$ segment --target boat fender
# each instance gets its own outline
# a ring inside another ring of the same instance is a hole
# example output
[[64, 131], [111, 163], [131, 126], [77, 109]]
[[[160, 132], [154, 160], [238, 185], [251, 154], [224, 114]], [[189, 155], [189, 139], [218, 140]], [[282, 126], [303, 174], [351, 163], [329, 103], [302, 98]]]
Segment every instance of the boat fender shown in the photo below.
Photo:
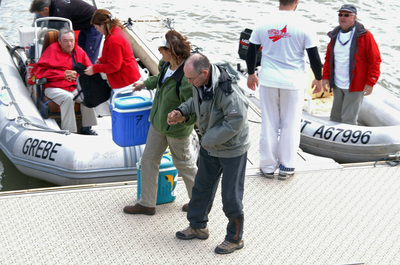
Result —
[[[26, 70], [26, 68], [25, 63], [23, 59], [20, 60], [18, 60], [18, 64], [14, 62], [14, 63], [18, 65], [16, 65], [19, 71], [20, 75], [23, 79], [25, 78]], [[24, 48], [20, 46], [13, 46], [15, 47], [11, 48], [9, 52], [11, 56], [14, 59], [18, 57], [16, 55], [15, 57], [15, 52], [19, 49], [23, 49], [24, 51]]]

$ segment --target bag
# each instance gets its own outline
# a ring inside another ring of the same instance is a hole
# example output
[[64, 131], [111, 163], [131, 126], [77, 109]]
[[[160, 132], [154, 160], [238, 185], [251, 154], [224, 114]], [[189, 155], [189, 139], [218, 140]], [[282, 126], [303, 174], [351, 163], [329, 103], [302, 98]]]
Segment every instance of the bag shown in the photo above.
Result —
[[97, 73], [91, 76], [84, 74], [84, 70], [87, 68], [83, 64], [79, 63], [74, 64], [74, 69], [79, 75], [78, 81], [80, 85], [81, 89], [78, 93], [79, 94], [74, 97], [74, 101], [78, 97], [83, 93], [83, 100], [82, 102], [86, 107], [91, 108], [95, 107], [106, 101], [110, 98], [111, 94], [111, 88], [106, 80], [103, 79], [99, 73]]

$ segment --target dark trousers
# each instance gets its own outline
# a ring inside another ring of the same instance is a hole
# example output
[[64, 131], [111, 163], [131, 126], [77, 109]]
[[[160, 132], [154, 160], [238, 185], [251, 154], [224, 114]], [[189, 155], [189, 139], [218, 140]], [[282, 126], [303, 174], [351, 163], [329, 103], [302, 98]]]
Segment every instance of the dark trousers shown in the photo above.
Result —
[[219, 183], [220, 177], [222, 173], [222, 195], [223, 211], [228, 219], [227, 232], [225, 239], [231, 242], [239, 242], [242, 238], [244, 217], [242, 204], [244, 189], [244, 181], [247, 157], [247, 152], [240, 156], [232, 158], [222, 158], [210, 156], [204, 148], [200, 149], [200, 162], [196, 176], [188, 211], [187, 218], [190, 222], [190, 226], [195, 229], [207, 227], [208, 215], [211, 209]]
[[81, 30], [78, 37], [78, 44], [87, 54], [93, 64], [95, 63], [95, 62], [98, 58], [100, 47], [103, 35], [99, 32], [92, 26], [90, 29], [86, 30]]

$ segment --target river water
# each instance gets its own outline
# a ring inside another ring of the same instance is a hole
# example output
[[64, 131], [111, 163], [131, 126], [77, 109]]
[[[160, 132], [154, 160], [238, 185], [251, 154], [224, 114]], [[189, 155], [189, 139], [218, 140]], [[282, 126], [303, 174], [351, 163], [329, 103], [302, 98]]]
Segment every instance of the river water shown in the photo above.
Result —
[[[158, 0], [147, 1], [146, 5], [143, 0], [96, 0], [97, 7], [110, 10], [116, 18], [140, 17], [147, 18], [156, 12], [165, 17], [174, 18], [176, 30], [189, 37], [190, 41], [203, 49], [204, 53], [210, 57], [213, 62], [225, 61], [235, 65], [240, 62], [245, 67], [244, 61], [240, 60], [238, 54], [238, 45], [240, 33], [246, 28], [252, 28], [272, 11], [278, 8], [279, 0], [204, 0], [200, 1], [190, 0], [178, 0], [174, 1]], [[358, 21], [364, 24], [373, 34], [377, 42], [382, 56], [381, 75], [377, 85], [385, 88], [398, 96], [400, 92], [400, 26], [396, 18], [400, 11], [400, 0], [350, 0], [346, 2], [322, 0], [300, 0], [297, 10], [300, 14], [314, 22], [319, 41], [319, 52], [323, 61], [329, 37], [325, 34], [338, 25], [337, 16], [337, 11], [343, 3], [352, 3], [358, 8]], [[30, 26], [34, 16], [28, 12], [31, 0], [2, 0], [0, 8], [0, 33], [12, 43], [17, 45], [19, 40], [18, 27]], [[53, 184], [44, 182], [27, 176], [19, 172], [0, 150], [0, 191], [13, 190], [54, 186]]]

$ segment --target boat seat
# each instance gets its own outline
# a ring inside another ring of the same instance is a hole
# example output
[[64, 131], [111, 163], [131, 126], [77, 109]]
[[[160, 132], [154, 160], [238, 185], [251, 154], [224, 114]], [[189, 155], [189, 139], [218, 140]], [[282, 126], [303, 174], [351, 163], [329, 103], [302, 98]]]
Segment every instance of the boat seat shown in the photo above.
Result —
[[42, 54], [48, 46], [53, 43], [57, 41], [58, 41], [58, 37], [59, 31], [57, 30], [50, 30], [45, 33], [43, 44], [42, 50]]
[[[44, 111], [43, 107], [39, 110], [44, 118], [48, 118], [50, 116], [59, 116], [61, 111], [59, 105], [52, 101], [52, 100], [45, 96], [43, 87], [41, 87], [41, 94], [43, 103], [48, 106], [48, 110]], [[57, 30], [51, 30], [46, 32], [43, 43], [42, 54], [45, 50], [45, 49], [53, 43], [57, 41], [58, 41], [58, 37], [59, 31]], [[78, 116], [80, 113], [80, 104], [76, 103], [75, 106], [75, 111]], [[46, 81], [42, 80], [46, 78], [38, 80], [37, 84], [39, 85], [43, 85], [47, 80]]]

